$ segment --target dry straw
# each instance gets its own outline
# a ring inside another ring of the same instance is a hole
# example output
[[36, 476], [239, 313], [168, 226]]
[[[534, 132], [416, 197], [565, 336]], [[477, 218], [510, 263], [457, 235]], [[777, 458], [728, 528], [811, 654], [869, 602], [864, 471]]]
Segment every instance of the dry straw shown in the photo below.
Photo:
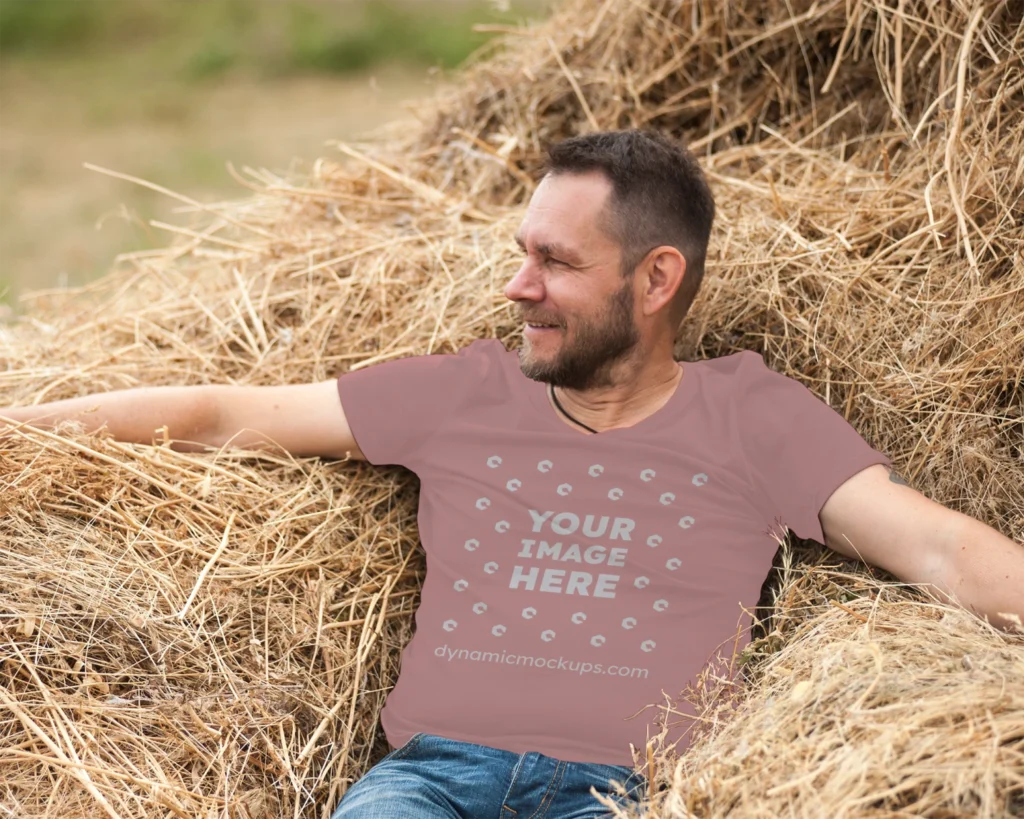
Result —
[[[29, 403], [137, 385], [306, 382], [401, 356], [452, 351], [483, 335], [517, 346], [520, 328], [501, 290], [518, 265], [512, 237], [547, 142], [593, 129], [645, 126], [685, 138], [703, 160], [720, 208], [705, 285], [677, 340], [680, 359], [708, 358], [750, 348], [830, 402], [922, 492], [1024, 543], [1024, 149], [1024, 8], [1019, 1], [831, 0], [786, 3], [570, 0], [546, 24], [511, 32], [421, 113], [422, 127], [358, 145], [336, 145], [301, 179], [247, 168], [237, 177], [252, 193], [242, 201], [202, 205], [186, 197], [168, 249], [124, 255], [111, 275], [75, 294], [41, 294], [0, 338], [0, 403]], [[247, 453], [176, 454], [155, 432], [155, 447], [123, 445], [66, 428], [55, 434], [24, 429], [3, 441], [0, 556], [0, 814], [27, 817], [326, 817], [345, 789], [387, 750], [377, 718], [410, 630], [424, 564], [416, 543], [416, 477], [402, 469]], [[654, 743], [642, 763], [660, 786], [645, 812], [654, 817], [1024, 816], [1024, 639], [804, 542], [797, 544], [765, 598], [776, 610], [742, 658], [729, 656], [687, 695], [700, 705], [691, 751], [681, 758]]]

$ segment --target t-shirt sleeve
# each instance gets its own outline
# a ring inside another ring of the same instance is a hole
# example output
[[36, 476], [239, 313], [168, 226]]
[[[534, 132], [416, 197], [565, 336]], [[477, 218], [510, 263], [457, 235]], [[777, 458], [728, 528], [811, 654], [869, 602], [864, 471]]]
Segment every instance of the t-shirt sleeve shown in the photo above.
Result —
[[798, 381], [771, 370], [759, 354], [749, 351], [742, 354], [738, 419], [743, 452], [754, 487], [773, 524], [777, 519], [799, 537], [825, 543], [818, 514], [832, 493], [853, 475], [874, 464], [893, 465], [888, 457], [875, 449], [837, 412]]
[[473, 368], [489, 350], [488, 344], [501, 342], [480, 339], [454, 353], [413, 356], [386, 361], [340, 375], [336, 382], [343, 411], [356, 443], [370, 464], [377, 465], [398, 464], [415, 471], [426, 446], [452, 414], [474, 375]]

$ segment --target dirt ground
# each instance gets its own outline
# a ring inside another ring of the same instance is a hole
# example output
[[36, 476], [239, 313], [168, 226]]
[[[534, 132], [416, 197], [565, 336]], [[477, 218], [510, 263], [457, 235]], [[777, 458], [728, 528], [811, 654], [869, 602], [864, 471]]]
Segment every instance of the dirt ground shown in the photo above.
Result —
[[17, 296], [24, 291], [78, 285], [109, 270], [117, 253], [166, 245], [171, 234], [148, 225], [150, 218], [176, 224], [178, 203], [143, 187], [83, 168], [85, 162], [141, 178], [204, 202], [247, 197], [250, 193], [230, 177], [225, 162], [280, 171], [303, 168], [318, 157], [330, 155], [334, 149], [324, 146], [326, 139], [353, 139], [393, 120], [413, 117], [402, 103], [434, 92], [438, 81], [424, 74], [395, 69], [357, 77], [295, 77], [267, 82], [235, 77], [190, 88], [186, 94], [173, 87], [96, 86], [85, 71], [78, 77], [73, 66], [33, 68], [30, 64], [7, 65], [0, 72], [0, 300], [17, 310]]

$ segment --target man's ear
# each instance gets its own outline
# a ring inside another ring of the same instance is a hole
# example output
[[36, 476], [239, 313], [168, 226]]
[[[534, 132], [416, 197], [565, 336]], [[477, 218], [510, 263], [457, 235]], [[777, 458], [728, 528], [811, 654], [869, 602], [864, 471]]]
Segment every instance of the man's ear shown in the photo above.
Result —
[[654, 314], [673, 301], [682, 284], [686, 268], [686, 260], [677, 248], [670, 246], [659, 246], [651, 251], [641, 265], [646, 275], [646, 285], [644, 295], [644, 310], [646, 314]]

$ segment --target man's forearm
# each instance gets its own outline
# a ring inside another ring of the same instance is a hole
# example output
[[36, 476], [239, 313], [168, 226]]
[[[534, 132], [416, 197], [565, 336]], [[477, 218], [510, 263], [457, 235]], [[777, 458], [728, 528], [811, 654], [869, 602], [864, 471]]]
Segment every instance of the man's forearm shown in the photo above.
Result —
[[1004, 630], [1011, 630], [1010, 621], [999, 613], [1016, 614], [1024, 626], [1024, 546], [1016, 543], [982, 522], [966, 517], [954, 537], [950, 552], [950, 560], [946, 574], [946, 588], [953, 593], [963, 606], [981, 616], [985, 616], [995, 626]]
[[[126, 442], [149, 443], [160, 436], [159, 429], [166, 426], [168, 437], [181, 441], [205, 442], [217, 425], [218, 417], [217, 403], [210, 387], [147, 387], [97, 394], [32, 406], [0, 408], [0, 433], [14, 421], [49, 430], [66, 421], [81, 423], [86, 432], [94, 432], [105, 426], [115, 439]], [[197, 447], [178, 445], [178, 449], [192, 449]]]

